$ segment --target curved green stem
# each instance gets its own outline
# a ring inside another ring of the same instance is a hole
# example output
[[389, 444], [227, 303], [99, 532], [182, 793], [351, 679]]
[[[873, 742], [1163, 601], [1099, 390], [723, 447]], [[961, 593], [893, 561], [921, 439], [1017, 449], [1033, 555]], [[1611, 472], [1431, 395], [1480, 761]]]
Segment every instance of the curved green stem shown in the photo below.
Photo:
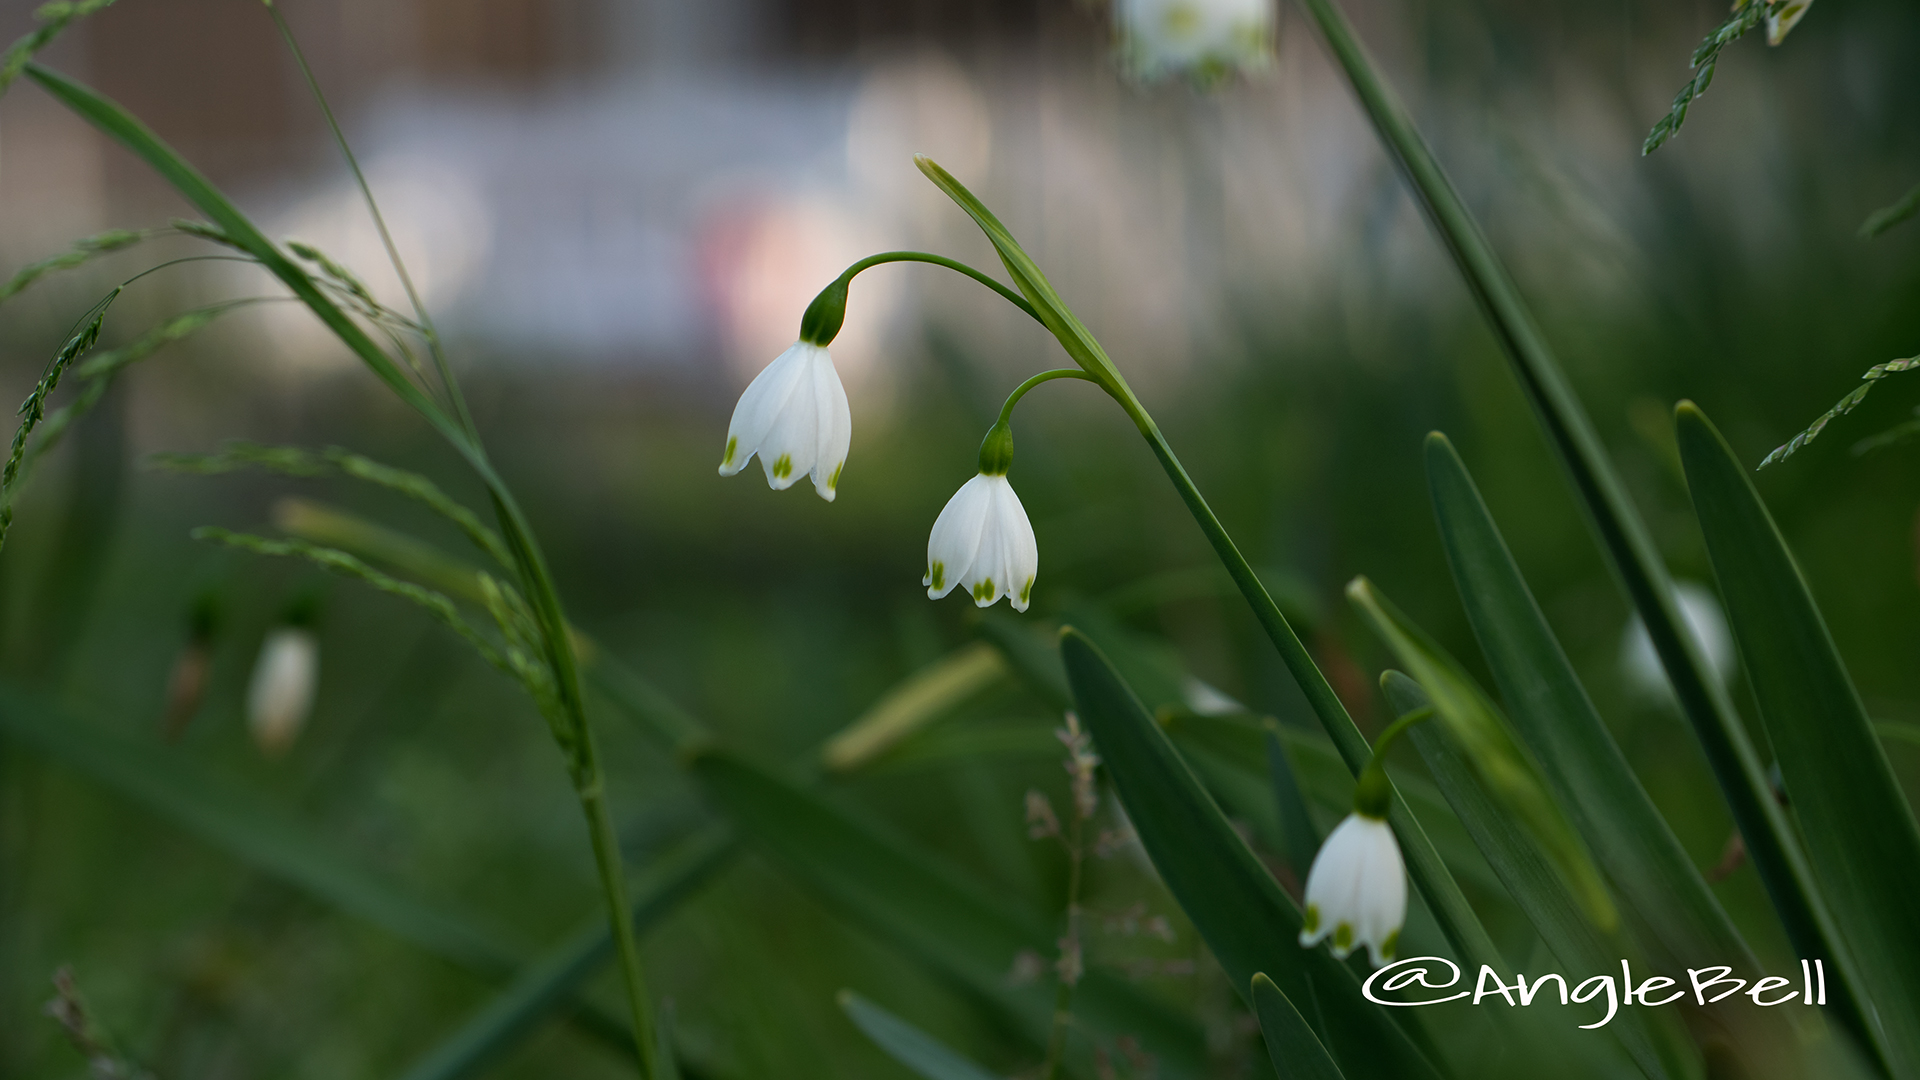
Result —
[[1081, 369], [1055, 369], [1039, 373], [1022, 382], [1008, 397], [999, 415], [996, 426], [1003, 427], [1010, 423], [1012, 413], [1019, 400], [1032, 389], [1040, 384], [1058, 379], [1076, 379], [1098, 384], [1098, 380]]
[[962, 273], [994, 291], [1037, 321], [1045, 325], [1035, 308], [1017, 292], [974, 267], [952, 259], [929, 253], [913, 251], [892, 251], [869, 256], [852, 264], [840, 277], [840, 282], [850, 282], [854, 276], [873, 266], [896, 262], [920, 262], [943, 267]]

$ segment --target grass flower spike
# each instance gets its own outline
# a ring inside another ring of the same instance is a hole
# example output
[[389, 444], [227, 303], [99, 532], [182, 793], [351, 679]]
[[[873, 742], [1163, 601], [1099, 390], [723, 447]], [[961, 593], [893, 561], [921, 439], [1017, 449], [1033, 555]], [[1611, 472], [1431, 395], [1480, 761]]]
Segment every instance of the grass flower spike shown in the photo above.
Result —
[[851, 418], [846, 394], [826, 346], [798, 340], [763, 370], [744, 391], [732, 415], [720, 474], [728, 477], [739, 472], [758, 453], [771, 488], [782, 491], [803, 475], [811, 475], [817, 494], [832, 502], [850, 444]]
[[1004, 424], [996, 424], [981, 445], [980, 473], [960, 487], [935, 520], [928, 543], [928, 569], [923, 581], [931, 599], [940, 599], [958, 585], [964, 585], [979, 607], [991, 606], [1005, 594], [1015, 611], [1026, 611], [1038, 565], [1037, 543], [1028, 515], [1005, 475], [1012, 459], [1012, 438]]
[[303, 626], [285, 625], [270, 631], [264, 640], [247, 693], [247, 712], [250, 732], [261, 751], [269, 757], [279, 757], [291, 747], [308, 720], [316, 693], [319, 664], [318, 643], [313, 633]]

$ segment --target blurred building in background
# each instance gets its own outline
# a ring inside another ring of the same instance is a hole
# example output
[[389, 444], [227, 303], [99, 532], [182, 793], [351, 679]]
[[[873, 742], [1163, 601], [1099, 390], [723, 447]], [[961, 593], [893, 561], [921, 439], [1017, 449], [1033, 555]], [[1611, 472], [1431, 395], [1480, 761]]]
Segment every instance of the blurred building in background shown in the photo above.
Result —
[[[852, 258], [889, 247], [937, 248], [993, 265], [987, 246], [912, 168], [912, 153], [931, 153], [996, 206], [1086, 318], [1146, 376], [1189, 363], [1198, 326], [1216, 330], [1250, 302], [1265, 318], [1345, 300], [1362, 339], [1371, 320], [1354, 293], [1414, 298], [1453, 283], [1305, 24], [1282, 7], [1278, 64], [1264, 77], [1204, 95], [1179, 84], [1134, 88], [1115, 76], [1105, 10], [1080, 0], [711, 0], [699, 3], [575, 0], [291, 0], [283, 4], [335, 102], [407, 256], [449, 335], [491, 356], [556, 359], [742, 381], [792, 339], [804, 303]], [[50, 56], [128, 104], [282, 234], [317, 243], [398, 299], [376, 236], [273, 24], [252, 0], [124, 3], [85, 24]], [[1503, 192], [1494, 223], [1522, 269], [1577, 283], [1594, 299], [1629, 289], [1640, 272], [1625, 222], [1645, 217], [1645, 184], [1673, 179], [1640, 166], [1636, 140], [1683, 74], [1684, 43], [1720, 9], [1706, 2], [1654, 26], [1572, 38], [1552, 63], [1548, 100], [1487, 101], [1483, 131], [1436, 133], [1468, 193]], [[152, 222], [179, 209], [142, 167], [23, 86], [0, 111], [0, 200], [34, 209], [0, 216], [0, 258], [17, 265], [95, 228]], [[1029, 366], [1041, 344], [1003, 303], [927, 268], [893, 268], [864, 276], [837, 354], [855, 387], [903, 327], [962, 321], [1014, 366]], [[1488, 12], [1474, 40], [1426, 40], [1397, 4], [1353, 4], [1364, 30], [1414, 99], [1491, 91], [1473, 72], [1503, 48], [1492, 28], [1519, 11]], [[1779, 171], [1766, 169], [1765, 99], [1744, 91], [1763, 59], [1742, 54], [1714, 87], [1715, 123], [1689, 127], [1688, 142], [1727, 141], [1689, 176], [1729, 200], [1766, 204]], [[332, 349], [323, 336], [285, 329], [277, 354]], [[1860, 101], [1887, 101], [1862, 58]], [[0, 32], [24, 30], [23, 7]]]

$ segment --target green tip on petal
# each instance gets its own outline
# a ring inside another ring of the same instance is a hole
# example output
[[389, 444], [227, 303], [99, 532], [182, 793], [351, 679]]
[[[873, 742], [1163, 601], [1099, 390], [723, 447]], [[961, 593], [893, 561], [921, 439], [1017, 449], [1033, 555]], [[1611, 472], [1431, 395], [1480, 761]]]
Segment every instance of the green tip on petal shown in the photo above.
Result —
[[1306, 908], [1303, 924], [1303, 933], [1310, 935], [1319, 931], [1320, 913], [1318, 905], [1310, 904]]
[[936, 589], [944, 588], [944, 564], [937, 561], [931, 564], [925, 583]]
[[1030, 599], [1031, 590], [1033, 586], [1034, 579], [1030, 576], [1025, 583], [1020, 592], [1019, 599], [1023, 605], [1029, 603]]
[[1337, 925], [1333, 933], [1332, 938], [1334, 949], [1338, 952], [1344, 953], [1351, 950], [1353, 944], [1354, 932], [1351, 924], [1343, 921]]
[[726, 467], [732, 464], [738, 448], [738, 437], [730, 437], [727, 442], [725, 452], [721, 466]]
[[1400, 935], [1400, 931], [1396, 929], [1390, 933], [1381, 944], [1379, 948], [1380, 957], [1384, 960], [1391, 960], [1396, 956], [1398, 939]]
[[973, 588], [973, 596], [976, 602], [984, 602], [994, 594], [994, 584], [991, 578], [985, 578]]
[[844, 461], [835, 466], [829, 478], [827, 486], [829, 490], [837, 490], [837, 484], [844, 466]]
[[775, 477], [784, 480], [792, 474], [792, 463], [791, 456], [783, 453], [775, 462], [772, 472]]

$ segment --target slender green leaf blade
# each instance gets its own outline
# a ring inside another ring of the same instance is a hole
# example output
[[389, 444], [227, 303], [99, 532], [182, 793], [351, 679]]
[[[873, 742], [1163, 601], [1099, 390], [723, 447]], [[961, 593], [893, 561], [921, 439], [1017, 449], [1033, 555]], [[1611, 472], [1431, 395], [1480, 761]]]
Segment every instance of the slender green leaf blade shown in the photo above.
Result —
[[[404, 1080], [451, 1080], [478, 1075], [556, 1012], [564, 1010], [581, 984], [606, 965], [612, 954], [611, 933], [604, 914], [596, 914], [582, 929], [525, 967], [513, 982], [473, 1013], [463, 1025], [420, 1058], [404, 1075]], [[650, 868], [632, 889], [632, 917], [637, 933], [657, 923], [705, 884], [739, 850], [736, 841], [717, 826], [692, 840], [665, 861]], [[617, 1042], [630, 1050], [631, 1038], [623, 1026], [616, 1025]], [[668, 1013], [661, 1016], [662, 1052], [667, 1050]]]
[[1308, 1024], [1285, 994], [1265, 974], [1256, 974], [1252, 981], [1252, 1000], [1275, 1072], [1281, 1080], [1344, 1080], [1344, 1075]]
[[520, 951], [465, 921], [427, 906], [347, 859], [292, 817], [262, 804], [187, 757], [167, 748], [143, 745], [10, 687], [0, 687], [0, 729], [155, 811], [252, 866], [434, 954], [482, 972], [512, 970]]
[[1402, 664], [1408, 667], [1487, 790], [1533, 840], [1592, 923], [1602, 930], [1615, 926], [1618, 914], [1583, 842], [1546, 790], [1536, 767], [1513, 738], [1497, 708], [1451, 657], [1362, 577], [1348, 585], [1349, 596]]
[[[1052, 999], [1043, 986], [1009, 987], [1006, 976], [1021, 951], [1051, 954], [1055, 947], [1053, 928], [1028, 912], [1008, 906], [974, 882], [870, 822], [840, 808], [777, 772], [710, 746], [692, 751], [688, 766], [712, 802], [734, 822], [744, 836], [756, 842], [863, 927], [880, 934], [987, 999], [1004, 1003], [1036, 1042], [1044, 1037]], [[1135, 1036], [1171, 1075], [1194, 1076], [1205, 1071], [1204, 1041], [1196, 1026], [1130, 985], [1097, 969], [1087, 972], [1075, 993], [1077, 1019], [1096, 1031]]]
[[1074, 630], [1063, 631], [1062, 651], [1080, 716], [1090, 730], [1137, 833], [1162, 878], [1241, 993], [1250, 995], [1253, 975], [1264, 971], [1295, 998], [1315, 992], [1325, 1014], [1327, 1041], [1355, 1073], [1412, 1078], [1436, 1076], [1433, 1066], [1392, 1018], [1362, 998], [1354, 974], [1321, 950], [1300, 948], [1301, 913], [1241, 839], [1163, 733], [1092, 642]]
[[461, 428], [435, 404], [357, 324], [319, 290], [309, 275], [285, 255], [210, 181], [134, 116], [100, 94], [52, 70], [29, 63], [25, 73], [67, 107], [134, 152], [190, 202], [216, 224], [234, 245], [256, 258], [281, 281], [392, 390], [430, 422], [471, 460], [479, 451]]
[[1679, 443], [1692, 497], [1734, 632], [1821, 894], [1850, 953], [1835, 958], [1875, 1026], [1883, 1058], [1896, 1078], [1920, 1077], [1920, 932], [1913, 905], [1920, 892], [1920, 831], [1814, 600], [1775, 523], [1732, 452], [1698, 407], [1683, 401], [1677, 415]]
[[1627, 906], [1650, 931], [1663, 959], [1683, 967], [1730, 963], [1743, 973], [1759, 971], [1758, 963], [1640, 783], [1584, 689], [1528, 587], [1467, 470], [1445, 436], [1435, 432], [1427, 441], [1427, 470], [1436, 514], [1455, 584], [1518, 736], [1539, 761], [1550, 791], [1572, 819]]
[[838, 996], [838, 1002], [849, 1018], [867, 1037], [896, 1061], [925, 1080], [1000, 1080], [996, 1076], [908, 1022], [850, 990], [842, 990]]
[[[1620, 933], [1597, 927], [1530, 831], [1516, 823], [1514, 814], [1488, 793], [1479, 773], [1451, 739], [1451, 730], [1427, 723], [1407, 732], [1443, 793], [1515, 900], [1565, 971], [1581, 976], [1611, 973], [1622, 958], [1635, 959], [1637, 950]], [[1701, 1066], [1673, 1012], [1637, 1008], [1620, 1012], [1605, 1032], [1618, 1039], [1648, 1077], [1696, 1076]], [[1395, 711], [1403, 715], [1432, 705], [1421, 685], [1400, 672], [1389, 671], [1382, 685]]]

